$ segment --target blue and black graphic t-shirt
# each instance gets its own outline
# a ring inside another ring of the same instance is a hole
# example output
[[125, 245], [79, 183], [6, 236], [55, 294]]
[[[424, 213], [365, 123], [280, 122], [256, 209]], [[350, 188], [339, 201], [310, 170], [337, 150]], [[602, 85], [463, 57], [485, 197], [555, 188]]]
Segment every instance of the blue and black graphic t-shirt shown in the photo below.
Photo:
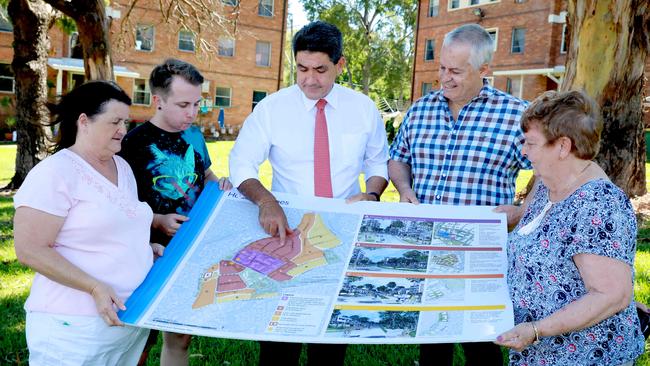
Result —
[[[182, 132], [168, 132], [161, 129], [150, 122], [146, 122], [127, 133], [122, 142], [122, 148], [119, 154], [130, 164], [137, 181], [139, 199], [147, 202], [155, 213], [162, 214], [175, 213], [187, 215], [204, 187], [205, 172], [211, 164], [204, 138], [199, 129], [193, 126]], [[167, 243], [168, 239], [160, 238], [152, 232], [152, 241]]]

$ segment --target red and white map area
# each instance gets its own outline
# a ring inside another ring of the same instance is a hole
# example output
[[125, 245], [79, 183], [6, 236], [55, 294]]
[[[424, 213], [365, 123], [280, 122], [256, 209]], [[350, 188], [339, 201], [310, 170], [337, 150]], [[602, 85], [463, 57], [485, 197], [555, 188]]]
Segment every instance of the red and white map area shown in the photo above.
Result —
[[308, 213], [302, 216], [301, 222], [291, 235], [287, 236], [284, 245], [280, 245], [280, 240], [276, 237], [265, 237], [243, 247], [231, 260], [223, 260], [207, 269], [203, 274], [199, 292], [192, 307], [196, 309], [218, 302], [222, 302], [254, 299], [258, 297], [268, 297], [269, 294], [258, 294], [256, 289], [247, 284], [242, 274], [246, 271], [254, 271], [263, 275], [274, 281], [281, 282], [289, 281], [305, 272], [328, 264], [323, 251], [339, 246], [342, 242], [327, 228], [318, 214]]

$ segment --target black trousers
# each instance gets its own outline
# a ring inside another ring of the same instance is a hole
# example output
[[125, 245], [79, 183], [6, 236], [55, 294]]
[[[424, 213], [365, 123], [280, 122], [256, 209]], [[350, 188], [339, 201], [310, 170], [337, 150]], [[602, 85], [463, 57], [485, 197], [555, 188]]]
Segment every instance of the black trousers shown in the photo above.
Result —
[[[482, 365], [489, 366], [501, 366], [504, 364], [503, 357], [500, 347], [491, 342], [480, 342], [476, 343], [462, 343], [466, 360], [466, 366]], [[454, 344], [421, 344], [420, 349], [419, 366], [453, 366], [453, 356]]]
[[[280, 364], [284, 366], [298, 366], [302, 345], [301, 343], [289, 343], [279, 342], [259, 341], [260, 347], [259, 366], [276, 366]], [[343, 366], [347, 344], [307, 344], [307, 366]]]

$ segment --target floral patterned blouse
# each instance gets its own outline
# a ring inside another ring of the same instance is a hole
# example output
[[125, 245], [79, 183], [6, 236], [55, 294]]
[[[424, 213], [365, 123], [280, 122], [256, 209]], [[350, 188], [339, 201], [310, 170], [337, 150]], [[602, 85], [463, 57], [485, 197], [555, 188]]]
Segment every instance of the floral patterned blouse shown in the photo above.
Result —
[[[534, 193], [533, 199], [519, 224], [509, 236], [508, 247], [508, 280], [516, 324], [545, 318], [586, 294], [585, 285], [573, 260], [573, 256], [580, 253], [588, 253], [614, 258], [633, 266], [636, 247], [637, 226], [635, 216], [629, 200], [623, 191], [608, 180], [598, 179], [586, 183], [564, 200], [554, 203], [543, 218], [539, 226], [526, 236], [517, 231], [535, 218], [549, 201], [549, 190], [542, 182]], [[644, 351], [644, 340], [633, 300], [626, 309], [589, 328], [556, 336], [543, 337], [538, 345], [530, 345], [523, 352], [510, 351], [510, 365], [619, 365], [635, 359]], [[630, 281], [634, 281], [634, 267]]]

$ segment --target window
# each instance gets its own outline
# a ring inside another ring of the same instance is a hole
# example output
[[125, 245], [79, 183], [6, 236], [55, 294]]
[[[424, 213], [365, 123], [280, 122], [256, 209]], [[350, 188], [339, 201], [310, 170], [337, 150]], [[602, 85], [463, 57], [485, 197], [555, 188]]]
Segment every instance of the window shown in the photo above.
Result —
[[233, 6], [237, 6], [238, 4], [238, 0], [222, 0], [222, 2], [224, 5]]
[[83, 59], [83, 49], [78, 39], [78, 32], [73, 32], [69, 37], [69, 58]]
[[254, 89], [253, 93], [252, 102], [252, 109], [254, 109], [259, 102], [266, 97], [268, 93], [265, 91], [255, 91]]
[[434, 17], [438, 15], [439, 13], [439, 0], [430, 0], [429, 3], [428, 16], [430, 17]]
[[218, 40], [217, 54], [220, 56], [229, 57], [233, 57], [234, 55], [234, 48], [235, 40], [231, 38], [222, 38]]
[[7, 92], [12, 93], [14, 92], [15, 84], [14, 74], [10, 64], [0, 63], [0, 92]]
[[215, 98], [215, 104], [214, 102], [215, 107], [226, 108], [231, 107], [232, 89], [228, 87], [216, 87]]
[[152, 51], [154, 46], [154, 27], [150, 25], [136, 25], [136, 50], [145, 51]]
[[422, 95], [423, 96], [429, 93], [432, 89], [432, 83], [429, 83], [423, 82], [421, 87], [421, 91]]
[[564, 23], [561, 38], [562, 36], [561, 42], [560, 53], [563, 54], [567, 53], [568, 49], [567, 42], [566, 43], [567, 33], [567, 25], [565, 24]]
[[425, 40], [425, 49], [424, 60], [426, 61], [430, 61], [434, 60], [434, 54], [435, 44], [434, 40], [430, 39], [426, 39], [428, 40]]
[[182, 51], [186, 51], [193, 52], [195, 51], [195, 41], [193, 32], [188, 30], [181, 30], [178, 35], [178, 49]]
[[486, 29], [486, 30], [490, 35], [492, 39], [494, 44], [493, 51], [497, 52], [496, 51], [498, 46], [498, 28], [489, 28], [491, 29]]
[[525, 39], [525, 28], [513, 28], [512, 34], [511, 53], [523, 53], [524, 51]]
[[134, 79], [133, 94], [133, 104], [140, 105], [150, 105], [151, 101], [151, 93], [149, 87], [149, 83], [144, 79]]
[[522, 78], [518, 78], [514, 79], [510, 78], [507, 78], [506, 83], [506, 92], [516, 97], [521, 98], [522, 92]]
[[501, 0], [450, 0], [448, 3], [448, 10], [454, 10], [477, 6], [482, 5], [494, 3], [499, 1]]
[[270, 58], [271, 48], [271, 43], [263, 41], [256, 41], [256, 66], [264, 66], [268, 67], [271, 66]]
[[0, 32], [13, 32], [13, 26], [7, 12], [6, 6], [0, 6]]
[[258, 5], [258, 15], [266, 17], [270, 17], [273, 16], [273, 0], [259, 0]]

